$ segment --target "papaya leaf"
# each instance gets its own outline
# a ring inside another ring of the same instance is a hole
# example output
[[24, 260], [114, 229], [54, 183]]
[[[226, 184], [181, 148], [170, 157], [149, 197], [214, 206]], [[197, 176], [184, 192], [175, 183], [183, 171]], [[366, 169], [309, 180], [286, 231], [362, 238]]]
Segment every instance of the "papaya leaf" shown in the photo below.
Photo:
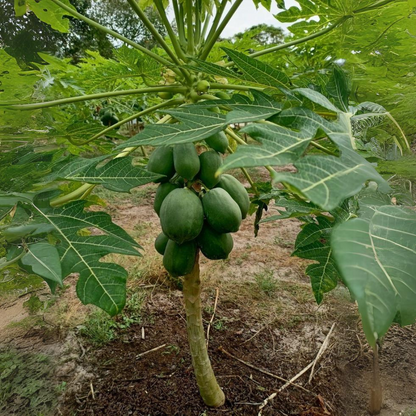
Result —
[[205, 101], [199, 102], [196, 106], [200, 108], [209, 108], [221, 106], [231, 110], [226, 117], [226, 121], [229, 123], [244, 123], [266, 119], [280, 112], [283, 106], [266, 94], [254, 90], [250, 93], [254, 96], [252, 101], [247, 95], [235, 94], [228, 100], [221, 100]]
[[328, 156], [308, 155], [298, 160], [294, 164], [298, 171], [296, 174], [282, 173], [277, 173], [274, 178], [274, 182], [283, 182], [288, 183], [295, 187], [312, 202], [317, 205], [326, 210], [331, 210], [335, 208], [345, 199], [359, 192], [367, 180], [372, 180], [380, 184], [382, 190], [389, 189], [388, 185], [382, 177], [375, 171], [373, 166], [358, 154], [353, 151], [344, 151], [340, 157]]
[[[69, 30], [69, 19], [63, 17], [70, 14], [64, 10], [59, 6], [50, 0], [26, 0], [26, 4], [33, 13], [42, 21], [50, 25], [54, 29], [66, 34]], [[63, 3], [69, 7], [75, 9], [68, 0], [62, 0]]]
[[224, 129], [227, 125], [225, 116], [203, 109], [196, 108], [195, 106], [189, 106], [181, 109], [168, 111], [166, 112], [181, 122], [177, 124], [154, 124], [147, 125], [143, 131], [127, 140], [117, 148], [121, 149], [128, 147], [144, 145], [160, 146], [191, 142], [204, 139]]
[[272, 124], [250, 124], [239, 131], [242, 133], [246, 133], [256, 140], [260, 142], [262, 146], [255, 145], [239, 146], [235, 153], [226, 158], [219, 172], [221, 172], [238, 167], [249, 167], [274, 165], [284, 165], [298, 160], [304, 152], [313, 138], [315, 131], [307, 130], [295, 131], [287, 128]]
[[253, 0], [254, 3], [257, 9], [260, 4], [263, 5], [269, 12], [271, 8], [271, 6], [272, 0]]
[[[0, 103], [5, 102], [13, 102], [20, 103], [30, 97], [33, 91], [34, 84], [39, 80], [34, 71], [22, 71], [15, 59], [15, 58], [9, 55], [2, 49], [0, 49]], [[2, 124], [0, 120], [0, 127]]]
[[23, 257], [21, 261], [23, 265], [30, 268], [33, 273], [42, 277], [49, 285], [52, 291], [54, 291], [57, 285], [62, 286], [63, 283], [62, 278], [62, 272], [59, 254], [56, 248], [52, 245], [45, 242], [38, 242], [40, 243], [30, 244], [27, 249], [27, 253]]
[[357, 301], [363, 324], [363, 329], [370, 345], [374, 348], [377, 341], [385, 334], [392, 323], [396, 321], [402, 325], [409, 325], [415, 322], [416, 316], [416, 306], [414, 299], [416, 292], [416, 279], [415, 275], [416, 259], [416, 213], [411, 210], [394, 206], [378, 207], [369, 221], [359, 218], [343, 223], [334, 229], [331, 240], [331, 244], [335, 260], [346, 284]]
[[[273, 178], [274, 182], [285, 182], [297, 188], [306, 198], [323, 209], [331, 210], [337, 207], [342, 201], [358, 192], [369, 179], [378, 183], [382, 192], [388, 192], [390, 188], [386, 182], [377, 172], [371, 164], [353, 150], [354, 139], [351, 128], [350, 119], [346, 113], [340, 112], [336, 121], [331, 122], [324, 119], [310, 110], [302, 108], [296, 108], [283, 111], [271, 119], [275, 122], [291, 128], [270, 124], [260, 124], [250, 125], [242, 130], [261, 142], [263, 146], [240, 146], [235, 153], [227, 158], [220, 171], [238, 167], [249, 167], [293, 163], [299, 172], [293, 174], [281, 172], [275, 174]], [[333, 142], [337, 145], [341, 152], [339, 157], [335, 156], [311, 154], [301, 157], [310, 142], [316, 134], [319, 129], [324, 131]]]
[[[315, 205], [306, 201], [291, 199], [285, 197], [281, 197], [276, 200], [275, 205], [279, 214], [277, 215], [273, 215], [262, 220], [261, 223], [269, 222], [282, 219], [303, 217], [308, 215], [321, 213], [319, 212], [323, 211]], [[280, 209], [284, 207], [284, 210]]]
[[333, 104], [329, 101], [330, 100], [317, 91], [309, 88], [298, 88], [293, 90], [293, 92], [296, 92], [315, 103], [324, 108], [334, 112], [338, 114], [341, 110], [339, 109]]
[[389, 205], [392, 205], [391, 198], [388, 194], [382, 193], [377, 190], [374, 183], [371, 183], [361, 191], [357, 196], [358, 204], [358, 208], [357, 213], [358, 217], [363, 219], [370, 220], [374, 214], [378, 207]]
[[14, 5], [15, 15], [18, 17], [23, 16], [26, 12], [26, 1], [24, 0], [14, 0]]
[[334, 64], [331, 76], [326, 86], [326, 90], [330, 97], [334, 99], [336, 106], [345, 112], [348, 112], [349, 95], [351, 90], [349, 80], [345, 72], [341, 68]]
[[[125, 304], [127, 272], [117, 264], [101, 261], [102, 257], [111, 253], [126, 255], [140, 256], [141, 246], [120, 227], [113, 223], [110, 216], [103, 212], [89, 212], [83, 211], [87, 201], [75, 201], [60, 208], [50, 208], [47, 193], [38, 195], [12, 194], [7, 199], [7, 194], [0, 195], [0, 203], [4, 206], [17, 202], [16, 214], [20, 210], [21, 214], [14, 216], [10, 228], [16, 232], [21, 228], [21, 238], [29, 250], [21, 261], [45, 279], [52, 289], [70, 274], [75, 273], [79, 275], [77, 286], [77, 293], [81, 301], [85, 304], [94, 304], [112, 315], [119, 313]], [[49, 243], [38, 241], [41, 235], [46, 233], [55, 241], [55, 245], [46, 247]], [[57, 263], [55, 251], [58, 255], [59, 262]], [[60, 273], [57, 264], [59, 263], [61, 268]], [[25, 214], [27, 210], [31, 215]]]
[[0, 190], [9, 192], [18, 191], [20, 192], [30, 190], [35, 183], [42, 180], [44, 176], [51, 172], [54, 166], [65, 158], [63, 149], [56, 149], [48, 151], [40, 147], [36, 147], [30, 144], [22, 146], [0, 153]]
[[289, 78], [282, 72], [265, 63], [239, 52], [226, 48], [222, 48], [235, 64], [243, 73], [244, 79], [254, 84], [267, 86], [280, 89], [282, 87], [287, 87], [291, 84]]
[[336, 287], [340, 277], [332, 253], [332, 249], [330, 245], [330, 238], [333, 224], [328, 217], [322, 216], [318, 216], [315, 223], [306, 224], [298, 235], [295, 244], [295, 250], [292, 255], [302, 258], [317, 261], [318, 263], [309, 265], [306, 269], [306, 273], [311, 279], [312, 288], [317, 303], [320, 304], [322, 302], [324, 294], [332, 290]]
[[129, 192], [132, 188], [140, 186], [157, 180], [163, 178], [163, 175], [156, 174], [139, 167], [132, 165], [132, 158], [128, 157], [113, 159], [101, 166], [106, 156], [92, 159], [79, 159], [70, 164], [66, 164], [59, 170], [53, 174], [54, 177], [67, 180], [102, 185], [106, 188], [114, 191], [123, 192]]

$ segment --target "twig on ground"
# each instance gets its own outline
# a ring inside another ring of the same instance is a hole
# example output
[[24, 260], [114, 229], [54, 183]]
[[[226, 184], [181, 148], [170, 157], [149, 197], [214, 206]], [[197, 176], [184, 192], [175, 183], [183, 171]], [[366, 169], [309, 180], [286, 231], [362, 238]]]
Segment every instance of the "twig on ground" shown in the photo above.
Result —
[[164, 345], [161, 345], [152, 349], [148, 350], [137, 355], [136, 354], [136, 359], [138, 359], [147, 354], [158, 350], [165, 347], [166, 345], [167, 344], [162, 344]]
[[357, 354], [349, 363], [351, 363], [355, 361], [360, 357], [362, 356], [363, 352], [363, 346], [359, 336], [358, 333], [355, 333], [357, 339], [359, 343], [360, 348]]
[[316, 394], [300, 385], [292, 383], [292, 382], [286, 379], [274, 374], [255, 366], [247, 362], [242, 360], [228, 352], [221, 346], [218, 350], [228, 356], [236, 360], [249, 367], [269, 376], [284, 382], [288, 385], [293, 385], [293, 386], [298, 388], [315, 396], [316, 396]]
[[317, 363], [327, 348], [329, 344], [329, 340], [335, 327], [335, 323], [333, 323], [330, 330], [327, 335], [319, 350], [317, 355], [313, 363], [310, 375], [308, 380], [308, 384], [310, 384], [312, 380], [314, 373], [315, 367]]
[[268, 327], [268, 325], [266, 325], [262, 327], [257, 331], [256, 331], [254, 335], [252, 336], [247, 340], [242, 343], [244, 344], [250, 341], [254, 338], [262, 331]]
[[214, 304], [213, 313], [210, 320], [207, 329], [206, 339], [207, 349], [209, 344], [209, 339], [210, 329], [212, 324], [214, 320], [215, 315], [218, 301], [219, 294], [219, 290], [220, 289], [216, 288], [216, 295]]
[[145, 329], [143, 326], [141, 329], [141, 339], [144, 340], [145, 338]]
[[82, 352], [81, 356], [78, 358], [81, 360], [83, 359], [86, 353], [86, 351], [83, 345], [82, 346], [82, 342], [78, 339], [78, 343], [80, 348]]
[[[269, 401], [273, 400], [277, 395], [279, 393], [289, 386], [289, 385], [293, 385], [298, 386], [298, 385], [292, 383], [304, 374], [312, 367], [311, 373], [313, 377], [313, 371], [316, 364], [323, 354], [328, 347], [330, 335], [331, 335], [335, 326], [335, 322], [331, 328], [319, 350], [317, 355], [314, 360], [281, 387], [277, 390], [279, 391], [273, 393], [263, 401], [262, 405], [259, 407], [259, 411], [258, 416], [261, 416], [263, 408], [267, 405]], [[309, 392], [316, 396], [316, 394], [307, 390]], [[309, 380], [313, 379], [310, 376]]]
[[92, 382], [90, 382], [90, 388], [93, 400], [95, 400], [95, 394]]

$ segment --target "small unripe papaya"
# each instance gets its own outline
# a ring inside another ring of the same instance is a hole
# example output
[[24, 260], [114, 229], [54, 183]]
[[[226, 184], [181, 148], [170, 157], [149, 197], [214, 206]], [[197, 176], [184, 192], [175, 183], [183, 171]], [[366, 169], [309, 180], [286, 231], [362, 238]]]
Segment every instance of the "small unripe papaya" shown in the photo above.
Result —
[[162, 203], [169, 193], [176, 189], [177, 189], [181, 186], [178, 184], [173, 184], [169, 182], [164, 182], [166, 183], [161, 183], [157, 189], [154, 201], [154, 209], [158, 216], [159, 216]]
[[160, 92], [159, 91], [158, 96], [163, 99], [168, 100], [173, 98], [173, 94], [171, 92], [165, 91], [164, 92]]
[[173, 148], [165, 146], [160, 146], [155, 149], [151, 154], [148, 161], [147, 168], [148, 171], [167, 176], [166, 177], [155, 182], [164, 182], [169, 180], [175, 173], [174, 165], [173, 160]]
[[169, 238], [162, 232], [161, 232], [156, 239], [154, 244], [156, 250], [159, 254], [164, 255], [167, 244], [169, 240]]
[[215, 93], [215, 96], [223, 100], [227, 100], [231, 99], [231, 96], [227, 93], [223, 91], [219, 91]]
[[183, 276], [191, 272], [194, 266], [196, 258], [197, 250], [197, 246], [195, 241], [186, 242], [180, 245], [170, 239], [167, 244], [164, 252], [163, 261], [164, 266], [171, 276], [176, 277]]
[[199, 178], [206, 187], [211, 188], [215, 187], [221, 178], [216, 176], [216, 173], [222, 164], [222, 160], [219, 154], [214, 150], [210, 151], [206, 151], [199, 156], [200, 162], [200, 167]]
[[174, 146], [173, 150], [174, 166], [177, 174], [186, 179], [191, 180], [196, 176], [200, 169], [200, 161], [195, 147], [193, 143], [185, 143]]
[[205, 80], [202, 80], [198, 82], [195, 88], [198, 92], [204, 92], [202, 93], [208, 92], [208, 91], [210, 88], [210, 84], [209, 82]]
[[242, 220], [242, 215], [239, 206], [225, 190], [221, 188], [214, 188], [209, 191], [202, 199], [203, 208], [207, 223], [216, 233], [223, 234], [238, 231]]
[[163, 233], [170, 239], [179, 244], [195, 239], [199, 234], [202, 229], [204, 220], [204, 216], [202, 204], [200, 199], [192, 190], [185, 188], [180, 188], [174, 190], [167, 195], [162, 204], [160, 211], [160, 221]]
[[205, 141], [208, 145], [210, 147], [218, 152], [223, 153], [225, 153], [229, 145], [228, 140], [224, 132], [222, 131], [221, 131], [205, 139]]

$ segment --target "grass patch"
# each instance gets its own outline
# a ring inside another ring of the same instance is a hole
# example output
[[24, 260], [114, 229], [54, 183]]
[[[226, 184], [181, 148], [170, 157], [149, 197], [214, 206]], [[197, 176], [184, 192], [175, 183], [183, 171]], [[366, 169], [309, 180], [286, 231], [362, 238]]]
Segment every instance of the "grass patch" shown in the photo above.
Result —
[[130, 293], [127, 299], [125, 308], [119, 316], [115, 317], [111, 317], [105, 312], [99, 309], [94, 309], [90, 315], [86, 319], [83, 324], [77, 327], [80, 335], [84, 337], [90, 342], [98, 346], [104, 345], [117, 338], [119, 332], [128, 328], [134, 324], [139, 324], [142, 320], [142, 310], [147, 296], [145, 292], [142, 291]]
[[278, 285], [277, 281], [274, 277], [273, 272], [272, 270], [264, 270], [264, 271], [257, 273], [254, 277], [260, 291], [267, 295], [267, 296], [271, 296], [276, 292]]
[[56, 408], [57, 400], [59, 393], [59, 386], [53, 382], [53, 374], [54, 368], [48, 356], [43, 354], [39, 354], [21, 353], [14, 350], [0, 350], [0, 414], [15, 414], [21, 416], [39, 416], [48, 414], [52, 414], [52, 409]]
[[156, 191], [158, 184], [150, 184], [132, 189], [130, 193], [124, 193], [111, 191], [103, 187], [97, 187], [94, 194], [105, 201], [110, 204], [119, 204], [129, 202], [135, 205], [139, 205], [150, 198], [151, 195]]
[[19, 295], [28, 292], [45, 287], [43, 279], [38, 276], [24, 273], [18, 269], [14, 267], [10, 267], [0, 273], [0, 298]]

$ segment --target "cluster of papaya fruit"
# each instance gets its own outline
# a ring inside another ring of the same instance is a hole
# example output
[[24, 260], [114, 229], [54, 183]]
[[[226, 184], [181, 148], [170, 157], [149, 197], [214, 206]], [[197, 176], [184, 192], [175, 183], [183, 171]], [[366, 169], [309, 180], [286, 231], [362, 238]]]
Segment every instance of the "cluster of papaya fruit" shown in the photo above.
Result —
[[111, 126], [119, 122], [119, 120], [112, 109], [109, 107], [104, 107], [106, 108], [102, 108], [99, 112], [99, 116], [100, 120], [104, 126]]
[[250, 202], [245, 188], [233, 175], [225, 174], [216, 177], [216, 172], [222, 164], [220, 153], [225, 153], [228, 146], [228, 138], [221, 132], [204, 140], [210, 148], [198, 155], [197, 149], [193, 143], [187, 143], [170, 146], [157, 147], [150, 156], [147, 167], [149, 171], [165, 175], [156, 192], [154, 208], [160, 219], [162, 231], [155, 241], [155, 248], [163, 257], [164, 268], [174, 277], [186, 275], [192, 271], [198, 249], [208, 258], [214, 260], [227, 258], [233, 247], [233, 239], [230, 233], [238, 231], [242, 220], [248, 213]]

